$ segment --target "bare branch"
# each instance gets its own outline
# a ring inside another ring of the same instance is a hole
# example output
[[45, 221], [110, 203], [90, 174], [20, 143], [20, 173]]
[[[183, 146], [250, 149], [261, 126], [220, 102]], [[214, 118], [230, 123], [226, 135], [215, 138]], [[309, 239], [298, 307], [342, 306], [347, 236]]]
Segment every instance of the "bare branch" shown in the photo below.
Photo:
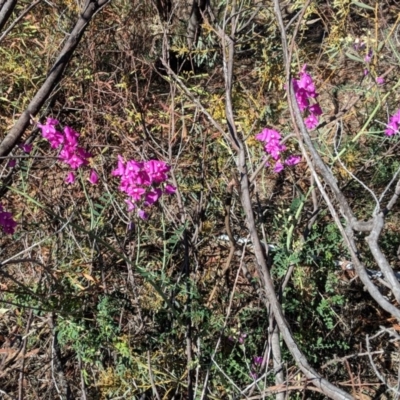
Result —
[[96, 13], [107, 4], [111, 0], [88, 0], [81, 15], [70, 34], [68, 39], [58, 58], [50, 71], [45, 82], [36, 94], [26, 109], [21, 115], [13, 127], [0, 144], [0, 156], [2, 157], [7, 155], [17, 143], [30, 123], [30, 118], [38, 113], [45, 102], [48, 99], [54, 88], [61, 78], [65, 69], [81, 39], [89, 23]]
[[17, 0], [6, 0], [0, 2], [0, 30], [3, 28], [14, 9], [17, 3]]

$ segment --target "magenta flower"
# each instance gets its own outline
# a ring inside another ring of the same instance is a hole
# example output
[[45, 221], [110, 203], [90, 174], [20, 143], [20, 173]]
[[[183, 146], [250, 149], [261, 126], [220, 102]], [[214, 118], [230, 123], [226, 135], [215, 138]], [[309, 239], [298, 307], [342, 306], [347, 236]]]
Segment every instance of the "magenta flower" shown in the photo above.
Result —
[[304, 122], [307, 128], [311, 130], [317, 127], [318, 125], [318, 120], [315, 115], [311, 114], [304, 120]]
[[118, 155], [118, 163], [117, 168], [112, 171], [112, 176], [120, 176], [120, 183], [119, 190], [127, 194], [130, 198], [126, 200], [129, 212], [137, 208], [139, 218], [144, 219], [148, 219], [148, 213], [140, 207], [149, 207], [157, 203], [163, 194], [171, 194], [175, 193], [175, 187], [166, 183], [170, 166], [163, 161], [157, 160], [152, 160], [145, 162], [139, 162], [132, 160], [125, 162], [122, 156]]
[[400, 108], [394, 115], [390, 117], [389, 121], [385, 130], [385, 135], [388, 136], [392, 136], [398, 133], [399, 132], [400, 124]]
[[69, 172], [65, 180], [65, 183], [69, 184], [73, 184], [75, 182], [76, 178], [73, 172]]
[[263, 141], [261, 142], [265, 142], [276, 141], [274, 140], [280, 141], [281, 139], [281, 134], [275, 130], [272, 129], [264, 128], [261, 132], [255, 136], [256, 140]]
[[73, 154], [70, 158], [66, 159], [65, 160], [66, 163], [69, 164], [70, 167], [75, 170], [85, 164], [85, 159], [81, 158], [76, 154]]
[[160, 197], [161, 197], [162, 193], [161, 189], [157, 188], [148, 192], [145, 197], [145, 205], [151, 205], [157, 202]]
[[99, 179], [98, 175], [95, 170], [92, 169], [91, 171], [88, 179], [90, 183], [94, 185], [98, 183]]
[[79, 134], [70, 127], [66, 126], [64, 129], [65, 142], [69, 146], [73, 148], [76, 148], [78, 144], [78, 140]]
[[320, 106], [317, 102], [311, 105], [309, 99], [318, 97], [318, 93], [316, 91], [315, 85], [311, 76], [305, 72], [308, 65], [304, 65], [299, 73], [300, 79], [293, 79], [293, 88], [299, 108], [301, 112], [307, 112], [309, 115], [304, 121], [308, 129], [314, 129], [318, 124], [318, 116], [322, 115], [322, 111]]
[[133, 203], [130, 199], [125, 199], [125, 203], [126, 202], [128, 206], [127, 211], [129, 212], [135, 209], [135, 205]]
[[382, 77], [378, 76], [376, 79], [376, 83], [379, 85], [383, 85], [385, 83], [385, 79]]
[[263, 359], [263, 357], [261, 356], [254, 356], [253, 359], [253, 364], [256, 365], [262, 365]]
[[17, 162], [15, 159], [10, 159], [7, 164], [7, 167], [12, 168], [14, 168], [16, 166]]
[[168, 194], [169, 195], [175, 194], [176, 190], [176, 187], [172, 185], [168, 184], [164, 187], [164, 193]]
[[33, 145], [31, 144], [20, 144], [19, 146], [24, 152], [28, 154], [32, 151]]
[[367, 63], [370, 63], [372, 61], [372, 57], [373, 53], [372, 50], [369, 50], [368, 54], [364, 57], [364, 61]]
[[292, 155], [288, 157], [288, 158], [285, 162], [286, 165], [289, 166], [293, 166], [299, 163], [301, 159], [301, 157], [299, 156], [294, 156]]
[[138, 211], [138, 215], [141, 219], [146, 220], [148, 219], [148, 213], [147, 213], [143, 210], [139, 209]]
[[116, 169], [112, 171], [112, 175], [115, 176], [123, 176], [125, 173], [125, 163], [122, 157], [123, 156], [118, 155], [118, 164]]
[[274, 172], [278, 173], [282, 171], [284, 169], [284, 165], [279, 161], [277, 162], [276, 163], [274, 168]]
[[145, 192], [145, 189], [137, 186], [132, 186], [128, 188], [127, 194], [135, 201], [140, 201]]
[[15, 228], [18, 224], [15, 222], [11, 213], [3, 211], [3, 207], [0, 203], [0, 225], [3, 230], [4, 233], [8, 234], [12, 234], [15, 232]]
[[[81, 167], [89, 164], [88, 158], [93, 156], [83, 148], [78, 146], [79, 133], [69, 126], [65, 126], [62, 133], [57, 130], [55, 126], [59, 124], [59, 121], [51, 118], [48, 118], [45, 125], [38, 123], [37, 125], [42, 131], [42, 136], [48, 140], [52, 148], [57, 148], [62, 146], [61, 150], [59, 154], [59, 159], [70, 166], [71, 169], [76, 170]], [[71, 171], [66, 177], [65, 182], [69, 184], [74, 183], [76, 179], [74, 174]], [[93, 170], [90, 174], [89, 181], [94, 184], [98, 182], [98, 176]]]
[[56, 131], [57, 133], [55, 126], [59, 123], [58, 120], [52, 119], [53, 118], [48, 118], [45, 125], [38, 123], [37, 125], [42, 131], [42, 136], [46, 138], [46, 139], [50, 136], [52, 136]]
[[310, 113], [315, 116], [319, 116], [322, 115], [322, 111], [320, 105], [317, 103], [314, 104], [309, 107], [309, 109]]
[[271, 155], [271, 156], [274, 160], [278, 160], [280, 158], [281, 152], [282, 152], [286, 150], [286, 146], [281, 144], [278, 142], [270, 142], [266, 144], [264, 148], [266, 152], [267, 153]]

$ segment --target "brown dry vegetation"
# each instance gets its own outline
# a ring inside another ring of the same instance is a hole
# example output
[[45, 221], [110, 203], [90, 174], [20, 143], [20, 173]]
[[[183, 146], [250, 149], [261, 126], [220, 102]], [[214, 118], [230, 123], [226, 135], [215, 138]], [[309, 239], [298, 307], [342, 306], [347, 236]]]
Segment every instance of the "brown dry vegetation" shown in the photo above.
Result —
[[[210, 2], [212, 12], [206, 13], [197, 47], [189, 50], [185, 36], [192, 3], [173, 0], [169, 23], [163, 22], [153, 1], [111, 0], [93, 19], [64, 74], [20, 142], [33, 140], [34, 149], [27, 158], [17, 146], [1, 165], [1, 204], [14, 215], [19, 225], [14, 235], [0, 235], [0, 399], [197, 399], [326, 398], [313, 383], [309, 382], [281, 338], [283, 385], [277, 384], [271, 350], [274, 325], [271, 309], [265, 305], [259, 270], [252, 246], [237, 246], [231, 251], [229, 242], [218, 239], [226, 233], [225, 210], [230, 184], [238, 180], [235, 151], [211, 119], [226, 127], [223, 57], [218, 27], [228, 20], [234, 5], [232, 1]], [[258, 234], [274, 247], [267, 260], [291, 333], [312, 366], [325, 378], [357, 399], [399, 398], [399, 321], [375, 302], [353, 270], [339, 269], [338, 262], [345, 266], [352, 258], [314, 182], [305, 159], [298, 165], [277, 175], [269, 168], [262, 169], [250, 188]], [[397, 136], [386, 140], [383, 132], [389, 116], [398, 109], [400, 94], [398, 87], [400, 51], [399, 1], [310, 1], [300, 22], [298, 17], [306, 2], [300, 0], [281, 5], [289, 41], [298, 27], [291, 66], [294, 76], [306, 62], [320, 94], [319, 101], [324, 112], [320, 126], [311, 133], [314, 145], [335, 176], [356, 217], [367, 220], [376, 205], [371, 196], [350, 172], [379, 196], [400, 167]], [[245, 145], [250, 176], [263, 161], [262, 147], [253, 137], [265, 126], [274, 127], [286, 136], [294, 132], [284, 86], [286, 81], [281, 39], [272, 3], [247, 0], [235, 3], [243, 28], [235, 43], [232, 96], [236, 127]], [[79, 2], [56, 0], [37, 3], [0, 42], [0, 138], [4, 138], [44, 81], [81, 9]], [[116, 180], [111, 175], [118, 155], [137, 160], [162, 159], [169, 163], [179, 192], [154, 207], [147, 222], [128, 214]], [[97, 186], [88, 185], [85, 171], [73, 186], [64, 184], [66, 170], [46, 141], [41, 138], [35, 123], [51, 116], [80, 132], [82, 144], [94, 154], [91, 164], [102, 180]], [[393, 270], [399, 271], [399, 208], [396, 204], [387, 216], [380, 244]], [[234, 183], [229, 222], [235, 236], [249, 237], [238, 188]], [[354, 233], [365, 267], [379, 270], [361, 232]], [[383, 279], [373, 282], [391, 304], [399, 306]], [[185, 61], [181, 71], [167, 72], [161, 61], [168, 53], [173, 70], [177, 61]], [[31, 2], [20, 0], [3, 32]], [[291, 153], [301, 154], [295, 134], [286, 143]], [[253, 366], [253, 356], [265, 356], [262, 368]], [[368, 49], [373, 51], [373, 61], [367, 67], [363, 60]], [[7, 168], [7, 161], [16, 156], [17, 168]], [[384, 205], [394, 193], [392, 186], [382, 199]], [[335, 158], [335, 145], [342, 151], [341, 164]], [[386, 84], [377, 86], [374, 78], [384, 75]], [[367, 47], [357, 52], [353, 44], [362, 42]], [[252, 373], [262, 378], [255, 383]]]

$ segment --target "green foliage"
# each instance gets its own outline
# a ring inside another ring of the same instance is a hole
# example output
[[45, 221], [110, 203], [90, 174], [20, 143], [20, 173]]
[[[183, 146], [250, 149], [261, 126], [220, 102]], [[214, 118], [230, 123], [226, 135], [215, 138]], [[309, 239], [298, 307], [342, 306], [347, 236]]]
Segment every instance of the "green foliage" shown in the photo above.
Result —
[[98, 300], [95, 315], [84, 315], [80, 317], [72, 318], [67, 318], [59, 317], [57, 328], [57, 337], [61, 346], [71, 348], [82, 361], [86, 363], [98, 363], [101, 359], [104, 351], [112, 349], [116, 341], [119, 349], [123, 349], [125, 344], [117, 342], [118, 336], [120, 329], [118, 325], [118, 313], [120, 310], [120, 304], [115, 299], [105, 296]]
[[[223, 77], [221, 28], [229, 35], [236, 17], [240, 32], [236, 38], [232, 96], [236, 127], [246, 145], [246, 166], [251, 173], [264, 161], [253, 135], [266, 126], [293, 133], [284, 90], [286, 79], [281, 40], [271, 3], [260, 5], [249, 0], [233, 3], [226, 0], [211, 4], [215, 18], [205, 18], [197, 46], [189, 51], [185, 38], [190, 5], [174, 1], [174, 14], [165, 25], [156, 14], [154, 2], [111, 1], [88, 27], [84, 39], [38, 119], [52, 116], [80, 131], [83, 145], [94, 154], [90, 165], [100, 173], [101, 185], [89, 185], [84, 174], [75, 186], [64, 185], [65, 171], [57, 162], [57, 155], [42, 141], [36, 140], [29, 156], [14, 148], [11, 156], [18, 156], [17, 173], [1, 187], [13, 186], [0, 201], [15, 214], [20, 225], [14, 237], [1, 237], [2, 274], [0, 297], [5, 310], [0, 323], [0, 344], [3, 350], [18, 335], [29, 338], [27, 352], [40, 349], [40, 357], [26, 357], [23, 370], [18, 362], [6, 371], [26, 372], [26, 398], [56, 398], [60, 393], [35, 386], [35, 372], [46, 365], [50, 333], [42, 319], [48, 313], [55, 315], [56, 332], [73, 397], [82, 398], [81, 379], [85, 380], [88, 398], [151, 398], [155, 387], [161, 398], [187, 397], [188, 374], [193, 373], [198, 393], [209, 376], [207, 395], [211, 399], [245, 397], [241, 391], [253, 384], [253, 357], [270, 354], [270, 311], [260, 299], [260, 278], [251, 246], [236, 248], [231, 259], [229, 246], [217, 239], [226, 232], [224, 217], [228, 185], [234, 184], [230, 223], [235, 235], [245, 238], [248, 234], [240, 203], [236, 154], [196, 101], [226, 130], [225, 83]], [[318, 87], [326, 124], [311, 133], [314, 146], [333, 173], [359, 219], [368, 219], [377, 204], [363, 185], [353, 179], [352, 173], [377, 194], [384, 190], [400, 167], [397, 155], [398, 137], [383, 138], [387, 117], [398, 108], [397, 65], [400, 58], [396, 36], [399, 20], [375, 2], [340, 0], [329, 2], [311, 1], [300, 24], [290, 68], [293, 75], [307, 62]], [[292, 333], [309, 360], [318, 369], [335, 355], [358, 354], [368, 329], [390, 325], [386, 316], [372, 306], [368, 314], [354, 315], [357, 307], [370, 303], [357, 279], [342, 283], [336, 263], [349, 257], [342, 237], [317, 189], [310, 187], [310, 172], [305, 162], [279, 176], [266, 167], [250, 186], [258, 230], [274, 248], [268, 254], [274, 284]], [[57, 0], [51, 4], [39, 3], [12, 31], [1, 46], [0, 99], [2, 132], [7, 132], [41, 86], [80, 10], [77, 2]], [[162, 158], [170, 163], [179, 188], [179, 196], [164, 199], [144, 223], [127, 212], [111, 174], [117, 154], [136, 159]], [[170, 77], [161, 78], [156, 61], [167, 49], [194, 62], [200, 73], [179, 74], [191, 97]], [[386, 227], [379, 244], [394, 268], [398, 267], [398, 212], [386, 216]], [[281, 342], [286, 383], [298, 387], [302, 377], [290, 353]], [[300, 0], [284, 6], [284, 22], [291, 40], [296, 25], [294, 18], [307, 2]], [[271, 361], [265, 366], [266, 378], [254, 385], [250, 397], [267, 396], [263, 391], [276, 384]], [[329, 372], [332, 382], [348, 382], [350, 372], [341, 365]], [[364, 233], [355, 233], [365, 265], [376, 268], [365, 247]], [[16, 378], [9, 376], [0, 385], [15, 397], [20, 397]], [[359, 358], [361, 382], [372, 382], [369, 365]], [[375, 78], [388, 70], [387, 85], [377, 86]], [[285, 143], [291, 152], [299, 152], [294, 136]], [[380, 204], [383, 208], [394, 189], [390, 187]], [[302, 398], [305, 391], [287, 393], [290, 398]], [[371, 49], [374, 59], [366, 66], [365, 55]], [[18, 13], [30, 3], [25, 0], [17, 6]], [[354, 44], [364, 42], [364, 50], [356, 50]], [[22, 139], [35, 132], [32, 124]], [[358, 98], [349, 111], [345, 108]], [[309, 398], [321, 398], [310, 392]], [[350, 329], [357, 323], [357, 333]]]

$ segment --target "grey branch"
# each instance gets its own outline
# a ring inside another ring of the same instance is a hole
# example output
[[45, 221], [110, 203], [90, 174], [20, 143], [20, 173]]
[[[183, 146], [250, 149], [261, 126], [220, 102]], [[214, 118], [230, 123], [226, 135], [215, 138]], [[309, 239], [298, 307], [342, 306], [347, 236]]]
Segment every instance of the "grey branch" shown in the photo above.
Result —
[[75, 50], [83, 36], [84, 32], [91, 20], [97, 12], [107, 4], [111, 0], [97, 0], [99, 1], [88, 0], [81, 15], [70, 34], [68, 39], [57, 59], [50, 71], [44, 83], [38, 91], [26, 109], [21, 115], [18, 120], [0, 144], [0, 157], [7, 156], [17, 143], [30, 123], [30, 118], [38, 113], [45, 102], [51, 94], [54, 88], [61, 78], [65, 69], [73, 55]]

